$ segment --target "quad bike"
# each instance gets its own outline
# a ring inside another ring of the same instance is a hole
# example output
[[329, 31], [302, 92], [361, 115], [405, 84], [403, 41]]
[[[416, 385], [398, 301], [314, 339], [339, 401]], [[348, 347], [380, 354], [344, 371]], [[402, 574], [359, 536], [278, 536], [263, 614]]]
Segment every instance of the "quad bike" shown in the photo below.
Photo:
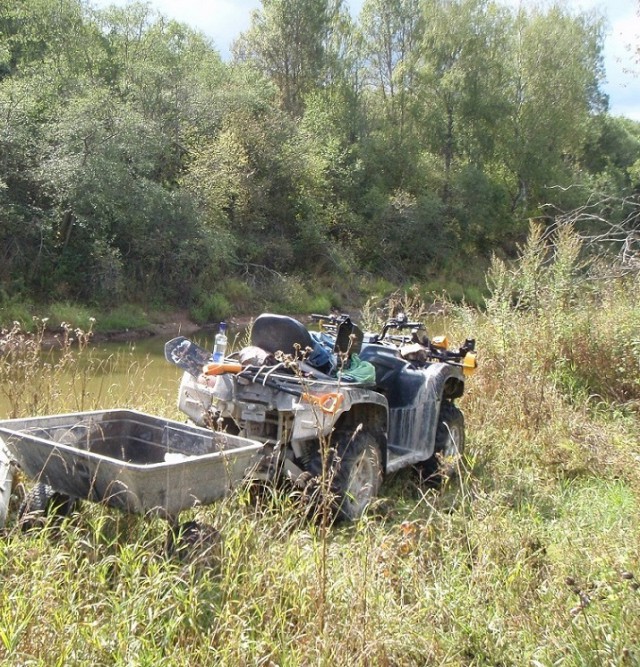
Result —
[[402, 315], [387, 321], [380, 333], [363, 333], [347, 315], [333, 316], [312, 315], [319, 331], [310, 331], [298, 320], [282, 315], [261, 314], [252, 325], [249, 345], [218, 363], [212, 363], [209, 353], [184, 337], [174, 339], [165, 345], [165, 357], [185, 370], [180, 384], [178, 406], [193, 422], [264, 443], [261, 463], [251, 475], [270, 481], [284, 476], [300, 487], [326, 477], [328, 471], [335, 515], [350, 520], [358, 519], [377, 494], [385, 475], [410, 465], [419, 468], [424, 476], [440, 477], [454, 470], [464, 447], [464, 418], [454, 401], [463, 395], [466, 377], [476, 369], [475, 341], [467, 340], [459, 349], [450, 350], [444, 337], [429, 339], [420, 323], [409, 321]]

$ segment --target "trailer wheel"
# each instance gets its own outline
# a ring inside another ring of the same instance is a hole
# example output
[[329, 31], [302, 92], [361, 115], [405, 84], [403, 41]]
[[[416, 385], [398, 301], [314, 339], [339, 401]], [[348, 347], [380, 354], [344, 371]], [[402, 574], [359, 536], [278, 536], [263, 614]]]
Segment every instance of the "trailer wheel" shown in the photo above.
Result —
[[319, 450], [308, 464], [308, 470], [313, 476], [314, 488], [319, 491], [319, 497], [316, 501], [317, 510], [329, 510], [333, 518], [354, 521], [358, 520], [377, 495], [382, 481], [382, 456], [379, 444], [372, 432], [358, 429], [355, 433], [348, 431], [337, 431], [333, 436], [326, 467], [325, 488], [329, 489], [329, 497], [322, 493], [322, 483], [323, 473], [322, 456]]
[[34, 487], [28, 492], [18, 510], [18, 524], [23, 533], [36, 528], [43, 528], [49, 519], [60, 520], [70, 514], [75, 507], [76, 501], [67, 495], [54, 491], [52, 487], [43, 483], [36, 483]]
[[176, 523], [169, 526], [165, 544], [165, 553], [167, 557], [173, 557], [182, 562], [192, 561], [196, 558], [213, 562], [219, 561], [221, 557], [222, 539], [220, 532], [210, 525], [197, 521], [192, 520], [180, 524]]
[[419, 469], [423, 479], [433, 483], [439, 484], [455, 476], [458, 470], [459, 460], [464, 451], [465, 437], [464, 417], [462, 411], [450, 401], [444, 399], [441, 405], [435, 439], [434, 453], [432, 457], [420, 465]]

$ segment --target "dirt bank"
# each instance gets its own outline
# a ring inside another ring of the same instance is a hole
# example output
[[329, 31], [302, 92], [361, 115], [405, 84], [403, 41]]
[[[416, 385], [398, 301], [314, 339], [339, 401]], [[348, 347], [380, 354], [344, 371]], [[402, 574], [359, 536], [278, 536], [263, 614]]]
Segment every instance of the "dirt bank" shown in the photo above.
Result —
[[[94, 343], [106, 341], [121, 342], [131, 342], [155, 336], [159, 336], [168, 339], [181, 335], [189, 337], [202, 330], [217, 331], [218, 322], [202, 325], [191, 320], [187, 311], [176, 311], [161, 317], [156, 316], [155, 320], [143, 327], [110, 331], [93, 331], [91, 339]], [[43, 338], [43, 347], [49, 348], [60, 346], [62, 331], [51, 330], [46, 332]], [[240, 315], [226, 319], [227, 323], [234, 327], [247, 327], [257, 315]], [[299, 315], [294, 317], [302, 322], [307, 322], [309, 318], [305, 315]]]
[[[214, 323], [202, 325], [197, 323], [190, 319], [187, 311], [176, 311], [143, 327], [111, 331], [97, 331], [92, 333], [92, 340], [96, 342], [107, 341], [122, 342], [135, 341], [154, 336], [158, 336], [168, 339], [179, 335], [190, 336], [201, 330], [217, 330], [218, 323]], [[249, 325], [255, 316], [246, 315], [228, 318], [227, 322], [233, 326], [243, 327]], [[46, 336], [49, 343], [55, 345], [59, 340], [59, 334], [52, 332]]]

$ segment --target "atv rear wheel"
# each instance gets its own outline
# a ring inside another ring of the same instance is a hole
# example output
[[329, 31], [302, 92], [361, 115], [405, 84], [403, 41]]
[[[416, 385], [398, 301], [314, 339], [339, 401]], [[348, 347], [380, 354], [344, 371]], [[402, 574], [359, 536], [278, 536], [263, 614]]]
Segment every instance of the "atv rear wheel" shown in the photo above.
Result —
[[423, 478], [436, 483], [440, 483], [455, 476], [458, 470], [459, 460], [464, 451], [465, 437], [464, 417], [462, 411], [450, 401], [444, 400], [441, 405], [435, 439], [434, 455], [420, 466], [420, 471]]
[[[333, 518], [355, 521], [361, 517], [369, 505], [377, 495], [382, 481], [382, 456], [380, 446], [373, 433], [363, 430], [358, 430], [354, 433], [349, 431], [337, 431], [333, 436], [323, 478], [323, 465], [321, 451], [317, 453], [309, 463], [308, 470], [313, 476], [318, 489], [322, 490], [324, 481], [331, 500], [329, 508]], [[326, 510], [327, 494], [321, 493], [320, 510]]]

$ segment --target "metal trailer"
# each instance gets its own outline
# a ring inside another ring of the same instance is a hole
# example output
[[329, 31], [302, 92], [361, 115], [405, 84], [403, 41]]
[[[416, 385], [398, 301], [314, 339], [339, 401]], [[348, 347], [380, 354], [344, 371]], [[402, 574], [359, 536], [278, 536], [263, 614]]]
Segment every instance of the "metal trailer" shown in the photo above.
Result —
[[[258, 458], [263, 444], [252, 440], [182, 423], [132, 410], [116, 409], [0, 421], [0, 457], [3, 491], [10, 485], [10, 467], [14, 463], [30, 478], [72, 499], [81, 499], [103, 503], [130, 513], [158, 515], [174, 523], [181, 511], [196, 506], [209, 504], [228, 494], [242, 479]], [[8, 502], [3, 502], [5, 514]]]

